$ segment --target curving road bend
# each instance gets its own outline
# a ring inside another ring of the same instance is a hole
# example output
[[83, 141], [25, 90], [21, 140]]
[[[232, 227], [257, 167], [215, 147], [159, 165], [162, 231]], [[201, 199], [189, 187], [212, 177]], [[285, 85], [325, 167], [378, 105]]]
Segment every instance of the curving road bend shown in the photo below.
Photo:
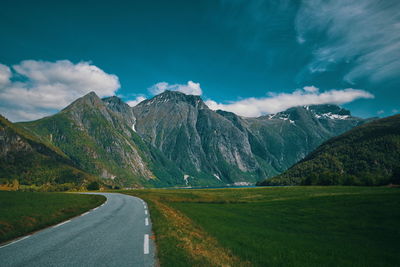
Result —
[[127, 195], [112, 193], [98, 193], [107, 197], [107, 201], [101, 206], [70, 220], [48, 228], [0, 247], [0, 266], [129, 266], [155, 266], [155, 247], [154, 242], [151, 238], [151, 224], [146, 203], [141, 199]]

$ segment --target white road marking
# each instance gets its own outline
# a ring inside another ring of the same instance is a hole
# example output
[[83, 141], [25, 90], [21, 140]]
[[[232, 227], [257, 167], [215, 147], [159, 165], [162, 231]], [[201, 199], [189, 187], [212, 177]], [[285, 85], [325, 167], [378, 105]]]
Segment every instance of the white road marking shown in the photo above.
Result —
[[67, 221], [60, 223], [52, 227], [55, 228], [56, 228], [67, 223], [71, 221], [72, 220], [67, 220]]
[[145, 225], [148, 226], [149, 224], [148, 218], [146, 216], [145, 221]]
[[17, 240], [2, 246], [0, 246], [0, 248], [3, 248], [16, 243], [21, 241], [30, 237], [32, 235], [27, 235], [29, 236], [26, 236]]
[[98, 209], [99, 208], [97, 207], [92, 210], [94, 211]]
[[146, 209], [144, 211], [145, 215], [149, 214], [148, 213]]
[[150, 235], [146, 234], [144, 236], [144, 254], [149, 254], [149, 236]]
[[86, 212], [81, 215], [79, 216], [84, 216], [88, 214], [90, 212]]

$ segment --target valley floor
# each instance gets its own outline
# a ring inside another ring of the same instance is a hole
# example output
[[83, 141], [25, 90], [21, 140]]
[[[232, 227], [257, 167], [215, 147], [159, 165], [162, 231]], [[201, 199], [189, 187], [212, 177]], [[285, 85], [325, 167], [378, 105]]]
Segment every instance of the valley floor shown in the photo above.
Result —
[[190, 190], [133, 190], [124, 192], [144, 199], [148, 202], [151, 213], [160, 262], [162, 266], [220, 266], [224, 265], [237, 266], [400, 266], [400, 242], [400, 189], [384, 187], [266, 187], [261, 188]]

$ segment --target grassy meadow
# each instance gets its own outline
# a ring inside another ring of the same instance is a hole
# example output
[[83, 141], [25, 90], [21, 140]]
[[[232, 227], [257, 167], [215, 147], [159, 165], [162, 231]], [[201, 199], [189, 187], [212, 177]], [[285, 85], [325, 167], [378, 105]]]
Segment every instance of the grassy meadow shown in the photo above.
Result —
[[260, 188], [189, 190], [136, 190], [123, 192], [145, 199], [149, 205], [161, 266], [330, 266], [400, 266], [400, 260], [400, 205], [400, 188], [376, 187], [267, 187]]
[[64, 193], [21, 192], [4, 191], [0, 191], [0, 243], [29, 233], [60, 222], [84, 212], [101, 204], [105, 201], [105, 197], [97, 195], [68, 194]]

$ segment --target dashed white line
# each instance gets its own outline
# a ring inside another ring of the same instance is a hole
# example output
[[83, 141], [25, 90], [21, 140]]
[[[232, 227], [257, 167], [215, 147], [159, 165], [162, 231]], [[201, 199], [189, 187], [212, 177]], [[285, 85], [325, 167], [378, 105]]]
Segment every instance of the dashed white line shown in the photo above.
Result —
[[52, 227], [55, 228], [56, 228], [67, 223], [71, 221], [72, 220], [67, 220], [67, 221], [60, 223]]
[[144, 211], [145, 215], [149, 214], [148, 213], [146, 209]]
[[146, 234], [144, 236], [144, 254], [149, 254], [149, 236], [150, 235]]
[[145, 221], [145, 225], [148, 226], [149, 224], [148, 218], [146, 216]]
[[98, 209], [98, 207], [97, 207], [92, 210], [93, 211], [94, 211]]
[[3, 248], [16, 243], [21, 241], [30, 237], [32, 235], [27, 235], [29, 236], [26, 236], [17, 240], [2, 246], [0, 246], [0, 248]]
[[79, 216], [84, 216], [88, 214], [90, 212], [86, 212], [82, 214]]

